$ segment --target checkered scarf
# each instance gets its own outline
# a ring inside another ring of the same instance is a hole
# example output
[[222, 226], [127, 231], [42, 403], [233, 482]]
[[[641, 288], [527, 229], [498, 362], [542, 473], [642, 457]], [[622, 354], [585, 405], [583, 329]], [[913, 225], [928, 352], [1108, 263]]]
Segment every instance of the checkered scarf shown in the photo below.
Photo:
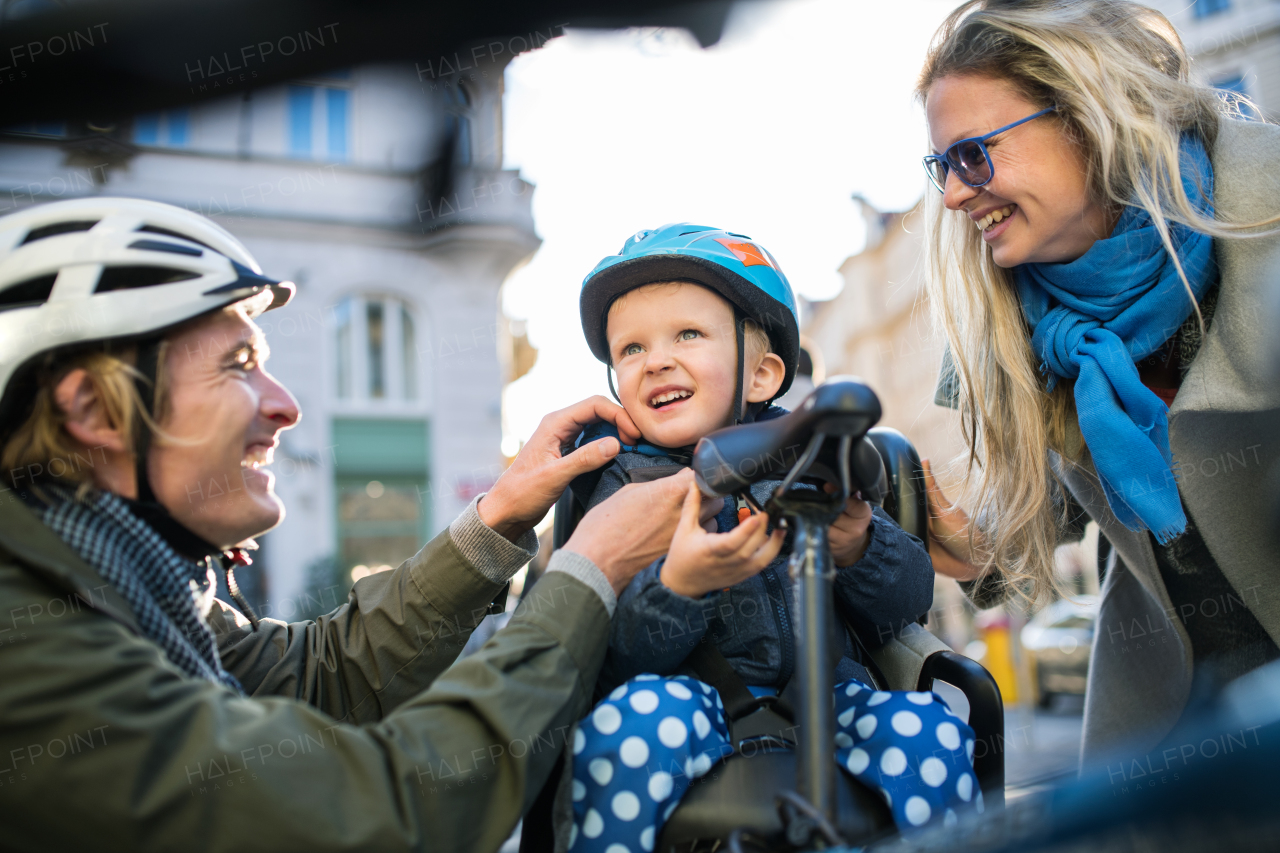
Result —
[[82, 501], [59, 487], [44, 487], [51, 499], [42, 521], [115, 587], [133, 609], [144, 635], [160, 646], [169, 660], [189, 676], [208, 680], [243, 692], [238, 680], [223, 669], [213, 634], [196, 608], [196, 598], [204, 591], [208, 578], [207, 564], [182, 557], [149, 526], [131, 513], [126, 502], [110, 492], [99, 492]]

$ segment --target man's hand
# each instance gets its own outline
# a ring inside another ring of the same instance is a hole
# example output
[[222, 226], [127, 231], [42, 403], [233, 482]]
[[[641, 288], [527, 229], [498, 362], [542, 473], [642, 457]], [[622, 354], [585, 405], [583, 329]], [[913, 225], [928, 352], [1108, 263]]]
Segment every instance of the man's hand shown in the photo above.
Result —
[[586, 425], [599, 420], [609, 421], [616, 426], [625, 442], [634, 443], [639, 440], [639, 431], [622, 408], [600, 396], [595, 396], [574, 405], [547, 415], [512, 463], [480, 502], [477, 510], [485, 524], [513, 542], [540, 522], [574, 477], [604, 466], [620, 452], [619, 442], [611, 437], [589, 443], [562, 458], [560, 448], [574, 440]]
[[[585, 515], [564, 547], [592, 561], [604, 573], [616, 593], [620, 595], [637, 573], [668, 551], [677, 527], [687, 516], [697, 526], [699, 518], [699, 506], [689, 504], [687, 494], [697, 491], [691, 470], [685, 469], [676, 475], [648, 483], [627, 485]], [[714, 501], [704, 511], [718, 510], [723, 501]]]
[[928, 548], [935, 572], [962, 581], [976, 580], [980, 573], [980, 568], [973, 564], [969, 541], [969, 517], [963, 509], [952, 504], [938, 485], [932, 474], [930, 461], [922, 460], [930, 516]]
[[690, 598], [698, 598], [713, 590], [730, 587], [759, 573], [777, 556], [782, 546], [785, 532], [776, 528], [772, 535], [767, 533], [767, 516], [763, 514], [752, 515], [732, 530], [723, 534], [706, 532], [700, 524], [701, 496], [696, 484], [689, 483], [678, 525], [660, 576], [662, 583], [672, 591]]
[[873, 516], [871, 505], [856, 494], [849, 497], [844, 509], [830, 527], [828, 532], [830, 547], [835, 567], [842, 568], [851, 566], [862, 558], [870, 541], [869, 527]]

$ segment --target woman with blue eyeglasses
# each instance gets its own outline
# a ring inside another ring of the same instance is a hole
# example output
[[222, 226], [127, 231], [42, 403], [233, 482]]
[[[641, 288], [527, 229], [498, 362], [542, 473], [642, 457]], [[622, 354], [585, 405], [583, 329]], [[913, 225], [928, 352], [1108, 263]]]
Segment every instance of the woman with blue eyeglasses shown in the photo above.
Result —
[[1241, 116], [1251, 105], [1191, 81], [1187, 54], [1170, 23], [1155, 10], [1119, 0], [970, 0], [947, 18], [928, 55], [917, 91], [926, 108], [931, 151], [923, 161], [933, 187], [927, 239], [931, 305], [949, 343], [936, 401], [959, 410], [971, 450], [964, 492], [954, 504], [930, 481], [934, 570], [956, 578], [981, 607], [1015, 596], [1042, 601], [1055, 593], [1053, 550], [1094, 519], [1115, 550], [1106, 574], [1089, 674], [1083, 752], [1086, 761], [1124, 745], [1142, 750], [1163, 744], [1194, 709], [1192, 685], [1207, 692], [1280, 656], [1280, 555], [1271, 540], [1262, 484], [1280, 456], [1280, 438], [1267, 425], [1280, 409], [1280, 389], [1266, 380], [1258, 307], [1280, 273], [1280, 128]]

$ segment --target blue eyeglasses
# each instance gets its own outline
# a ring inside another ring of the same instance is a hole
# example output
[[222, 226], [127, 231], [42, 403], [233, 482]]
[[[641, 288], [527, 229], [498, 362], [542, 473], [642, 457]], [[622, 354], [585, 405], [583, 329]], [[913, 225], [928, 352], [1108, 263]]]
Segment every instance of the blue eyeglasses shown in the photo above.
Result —
[[1056, 110], [1057, 106], [1052, 106], [979, 137], [973, 137], [960, 140], [948, 147], [942, 156], [926, 155], [923, 159], [923, 164], [931, 182], [940, 192], [944, 192], [949, 171], [954, 170], [961, 181], [968, 186], [976, 188], [986, 185], [993, 177], [994, 167], [985, 143], [991, 138]]

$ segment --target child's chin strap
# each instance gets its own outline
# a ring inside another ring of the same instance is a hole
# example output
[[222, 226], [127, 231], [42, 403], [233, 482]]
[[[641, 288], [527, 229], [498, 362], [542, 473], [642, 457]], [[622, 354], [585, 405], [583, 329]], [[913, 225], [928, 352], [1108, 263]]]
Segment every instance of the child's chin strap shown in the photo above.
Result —
[[[731, 410], [734, 414], [734, 425], [754, 422], [758, 414], [769, 406], [770, 401], [766, 401], [748, 404], [744, 413], [743, 404], [743, 376], [745, 368], [745, 319], [738, 308], [734, 305], [734, 318], [736, 350], [735, 388]], [[614, 383], [612, 365], [606, 362], [606, 376], [610, 392], [619, 405], [623, 405]]]
[[619, 405], [623, 405], [619, 395], [615, 387], [613, 379], [613, 369], [611, 363], [606, 363], [606, 373], [609, 389], [612, 395]]

